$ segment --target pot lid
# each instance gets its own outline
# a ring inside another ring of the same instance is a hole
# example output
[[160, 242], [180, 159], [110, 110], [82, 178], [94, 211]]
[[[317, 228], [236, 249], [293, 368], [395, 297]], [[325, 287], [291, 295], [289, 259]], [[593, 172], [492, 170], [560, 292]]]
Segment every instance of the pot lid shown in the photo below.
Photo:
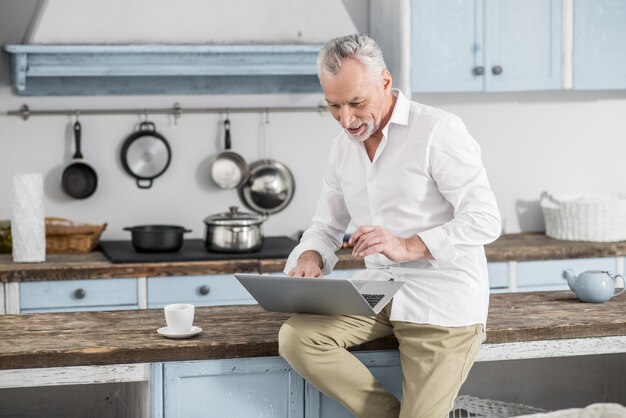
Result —
[[204, 222], [209, 225], [232, 225], [236, 226], [255, 225], [262, 223], [265, 219], [263, 215], [244, 212], [240, 212], [237, 206], [231, 206], [227, 212], [211, 215], [204, 219]]

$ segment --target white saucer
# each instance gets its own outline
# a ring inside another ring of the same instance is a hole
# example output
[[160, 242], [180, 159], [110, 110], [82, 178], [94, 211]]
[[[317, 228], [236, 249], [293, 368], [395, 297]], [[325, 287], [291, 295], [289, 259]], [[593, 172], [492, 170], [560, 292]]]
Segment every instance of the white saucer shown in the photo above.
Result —
[[174, 333], [170, 331], [169, 327], [164, 327], [157, 329], [157, 333], [167, 338], [176, 339], [183, 339], [191, 337], [198, 334], [202, 331], [202, 328], [193, 325], [189, 332], [183, 333]]

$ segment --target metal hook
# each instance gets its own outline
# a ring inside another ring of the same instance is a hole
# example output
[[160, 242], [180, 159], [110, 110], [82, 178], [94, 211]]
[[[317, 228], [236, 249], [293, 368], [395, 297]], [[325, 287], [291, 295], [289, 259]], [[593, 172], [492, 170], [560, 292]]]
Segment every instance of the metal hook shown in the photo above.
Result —
[[80, 112], [81, 111], [77, 110], [75, 111], [76, 121], [77, 122], [79, 122]]
[[182, 109], [179, 104], [180, 103], [175, 103], [173, 107], [174, 122], [176, 126], [178, 123], [178, 121], [182, 114]]
[[269, 124], [269, 108], [266, 107], [265, 110], [265, 114], [266, 118], [265, 123], [268, 124]]
[[149, 113], [147, 108], [145, 109], [144, 110], [144, 121], [142, 122], [147, 122], [148, 120], [148, 115]]

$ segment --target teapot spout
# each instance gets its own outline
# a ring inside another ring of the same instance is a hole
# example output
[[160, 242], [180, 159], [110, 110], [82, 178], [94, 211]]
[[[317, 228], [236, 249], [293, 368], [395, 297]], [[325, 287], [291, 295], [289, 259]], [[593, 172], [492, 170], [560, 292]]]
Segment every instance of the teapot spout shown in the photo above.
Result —
[[564, 271], [563, 269], [562, 277], [567, 280], [568, 285], [570, 289], [571, 290], [575, 292], [577, 276], [574, 274], [573, 270], [569, 269], [565, 269]]

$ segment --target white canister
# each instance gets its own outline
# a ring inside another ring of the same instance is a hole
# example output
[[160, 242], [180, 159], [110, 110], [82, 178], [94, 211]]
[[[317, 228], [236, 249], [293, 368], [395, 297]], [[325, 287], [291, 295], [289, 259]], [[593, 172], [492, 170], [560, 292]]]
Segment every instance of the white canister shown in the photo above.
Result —
[[43, 179], [41, 173], [29, 173], [27, 174], [17, 174], [13, 176], [11, 193], [12, 213], [11, 227], [12, 243], [13, 262], [44, 262], [46, 257], [45, 220], [43, 201]]

